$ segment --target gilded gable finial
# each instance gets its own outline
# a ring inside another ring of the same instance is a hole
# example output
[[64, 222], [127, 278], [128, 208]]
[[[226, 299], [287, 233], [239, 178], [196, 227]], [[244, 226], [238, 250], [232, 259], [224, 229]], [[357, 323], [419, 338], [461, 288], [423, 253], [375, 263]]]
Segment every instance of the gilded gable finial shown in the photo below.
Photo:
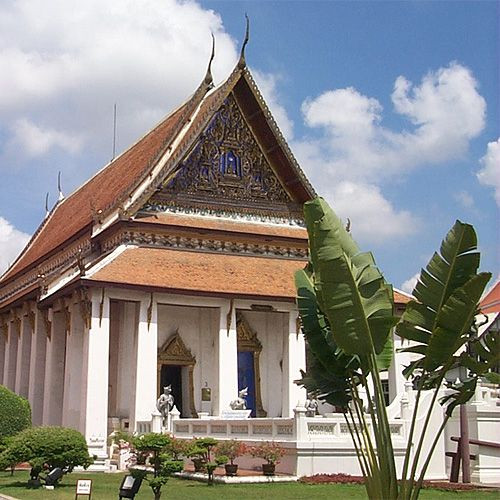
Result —
[[237, 65], [239, 69], [242, 69], [246, 67], [245, 54], [244, 55], [245, 48], [249, 40], [249, 18], [247, 14], [245, 12], [246, 24], [246, 29], [245, 38], [243, 42], [240, 54], [240, 57]]
[[211, 65], [213, 60], [215, 56], [215, 37], [213, 33], [211, 33], [212, 41], [212, 49], [210, 59], [208, 65], [206, 74], [204, 79], [204, 83], [208, 86], [212, 86], [213, 84], [213, 79], [211, 71]]

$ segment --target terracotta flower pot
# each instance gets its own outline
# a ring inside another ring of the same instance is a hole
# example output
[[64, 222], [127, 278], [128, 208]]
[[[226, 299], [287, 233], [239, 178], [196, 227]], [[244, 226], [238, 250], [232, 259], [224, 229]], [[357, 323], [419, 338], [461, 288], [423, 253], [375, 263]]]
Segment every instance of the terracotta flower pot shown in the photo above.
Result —
[[263, 463], [262, 466], [263, 474], [267, 476], [271, 476], [275, 474], [275, 469], [276, 465], [273, 463]]
[[225, 464], [225, 469], [227, 477], [228, 476], [233, 476], [237, 475], [238, 464], [233, 464], [227, 463], [229, 464]]

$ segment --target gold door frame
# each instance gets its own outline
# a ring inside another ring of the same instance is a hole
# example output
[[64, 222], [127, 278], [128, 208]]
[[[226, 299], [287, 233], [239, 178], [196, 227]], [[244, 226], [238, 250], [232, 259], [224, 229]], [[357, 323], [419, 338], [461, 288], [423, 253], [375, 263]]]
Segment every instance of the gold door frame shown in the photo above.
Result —
[[262, 343], [258, 340], [256, 332], [253, 331], [243, 314], [237, 311], [236, 315], [237, 319], [237, 351], [248, 351], [253, 352], [254, 356], [255, 393], [256, 405], [256, 417], [267, 417], [267, 413], [263, 408], [261, 394], [260, 361], [260, 354], [262, 350]]
[[182, 340], [177, 329], [174, 334], [169, 337], [158, 351], [157, 364], [157, 394], [159, 394], [161, 389], [161, 370], [163, 365], [176, 365], [188, 368], [188, 378], [189, 408], [191, 413], [191, 417], [195, 418], [198, 417], [194, 402], [194, 378], [193, 373], [196, 362], [196, 358], [192, 354]]

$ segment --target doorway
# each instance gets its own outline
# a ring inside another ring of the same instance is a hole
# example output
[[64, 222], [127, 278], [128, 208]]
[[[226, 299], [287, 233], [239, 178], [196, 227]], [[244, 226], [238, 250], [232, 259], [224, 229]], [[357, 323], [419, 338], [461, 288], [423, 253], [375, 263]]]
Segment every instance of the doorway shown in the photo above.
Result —
[[254, 353], [250, 351], [238, 351], [238, 392], [248, 387], [248, 393], [246, 397], [246, 403], [247, 409], [251, 409], [251, 417], [256, 417], [256, 405], [255, 382]]
[[163, 364], [161, 367], [160, 381], [160, 385], [159, 389], [160, 393], [163, 393], [164, 387], [170, 385], [172, 389], [172, 394], [174, 398], [174, 404], [181, 413], [181, 417], [183, 412], [182, 393], [182, 366], [178, 365], [173, 365]]

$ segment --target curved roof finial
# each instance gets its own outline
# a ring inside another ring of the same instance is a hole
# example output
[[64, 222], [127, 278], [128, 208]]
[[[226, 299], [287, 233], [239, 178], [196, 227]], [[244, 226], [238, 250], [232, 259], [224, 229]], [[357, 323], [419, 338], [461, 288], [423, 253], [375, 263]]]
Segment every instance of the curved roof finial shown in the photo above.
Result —
[[210, 58], [208, 65], [206, 74], [204, 79], [204, 83], [209, 86], [213, 85], [213, 79], [211, 71], [211, 65], [215, 55], [215, 37], [213, 33], [211, 33], [212, 39], [212, 50]]
[[249, 40], [249, 18], [247, 14], [245, 12], [246, 24], [246, 28], [245, 39], [244, 39], [240, 54], [240, 57], [237, 65], [239, 69], [241, 69], [245, 68], [246, 64], [244, 51], [247, 44]]
[[61, 201], [64, 199], [64, 194], [62, 193], [61, 184], [61, 171], [59, 171], [58, 174], [58, 188], [59, 196], [58, 200]]
[[48, 204], [49, 198], [49, 192], [46, 193], [45, 201], [45, 205], [46, 217], [48, 216], [49, 212], [49, 208]]

